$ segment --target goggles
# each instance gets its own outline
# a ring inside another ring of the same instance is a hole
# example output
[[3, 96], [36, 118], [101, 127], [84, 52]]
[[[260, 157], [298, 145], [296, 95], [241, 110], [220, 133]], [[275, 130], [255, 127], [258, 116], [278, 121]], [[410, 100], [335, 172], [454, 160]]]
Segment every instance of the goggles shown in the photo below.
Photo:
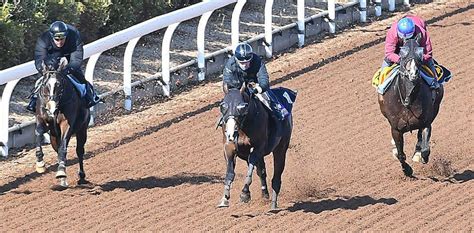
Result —
[[66, 33], [64, 32], [57, 32], [59, 33], [54, 33], [54, 34], [53, 36], [54, 40], [60, 41], [58, 40], [62, 40], [66, 38]]

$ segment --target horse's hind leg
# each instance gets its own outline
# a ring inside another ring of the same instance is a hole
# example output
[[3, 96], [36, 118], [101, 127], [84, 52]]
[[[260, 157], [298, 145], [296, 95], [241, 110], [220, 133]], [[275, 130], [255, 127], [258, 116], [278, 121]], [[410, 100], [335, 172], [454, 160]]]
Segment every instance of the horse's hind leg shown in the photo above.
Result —
[[273, 152], [274, 164], [274, 174], [272, 180], [272, 198], [271, 209], [277, 209], [278, 207], [277, 200], [278, 202], [278, 197], [281, 187], [281, 177], [284, 170], [286, 157], [286, 153], [289, 145], [289, 142], [285, 143], [281, 143], [277, 147]]
[[422, 136], [422, 129], [419, 129], [417, 133], [417, 142], [415, 146], [415, 151], [412, 158], [412, 161], [419, 162], [421, 162], [421, 154]]
[[86, 176], [84, 169], [84, 165], [83, 164], [85, 151], [84, 147], [87, 140], [87, 127], [85, 127], [85, 129], [78, 130], [80, 131], [76, 133], [77, 144], [76, 149], [76, 153], [78, 157], [79, 163], [79, 170], [78, 175], [79, 177], [78, 184], [85, 184], [87, 183]]
[[268, 188], [266, 180], [267, 176], [266, 172], [266, 168], [264, 158], [262, 157], [258, 163], [257, 168], [257, 174], [260, 178], [261, 182], [262, 196], [264, 199], [269, 199], [269, 195]]
[[422, 130], [421, 153], [421, 162], [424, 164], [428, 163], [429, 159], [430, 151], [430, 145], [431, 129], [431, 125]]
[[241, 202], [248, 203], [251, 199], [250, 189], [249, 189], [252, 182], [252, 179], [253, 171], [259, 160], [259, 154], [261, 153], [257, 153], [257, 151], [254, 147], [254, 149], [250, 154], [248, 160], [248, 167], [247, 174], [244, 185], [240, 197]]
[[413, 172], [413, 170], [406, 162], [406, 156], [403, 151], [403, 146], [404, 142], [403, 137], [403, 133], [397, 130], [392, 128], [391, 133], [392, 131], [392, 137], [395, 142], [395, 143], [397, 150], [397, 157], [398, 159], [401, 164], [403, 172], [404, 172], [405, 176], [412, 176]]

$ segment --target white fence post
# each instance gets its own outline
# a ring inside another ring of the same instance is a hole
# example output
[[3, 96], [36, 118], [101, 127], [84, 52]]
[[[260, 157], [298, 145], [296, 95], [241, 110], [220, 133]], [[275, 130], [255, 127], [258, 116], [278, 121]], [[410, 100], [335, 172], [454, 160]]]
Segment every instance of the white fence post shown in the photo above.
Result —
[[381, 16], [382, 12], [382, 3], [381, 1], [383, 0], [375, 0], [375, 15], [377, 16]]
[[15, 86], [16, 86], [20, 79], [17, 79], [12, 81], [8, 82], [3, 91], [2, 98], [0, 104], [0, 110], [1, 108], [0, 117], [0, 156], [7, 157], [8, 155], [8, 145], [9, 129], [8, 125], [9, 107], [11, 95]]
[[367, 4], [366, 0], [360, 0], [360, 21], [364, 23], [367, 21]]
[[239, 37], [240, 33], [239, 30], [240, 16], [242, 9], [246, 2], [246, 0], [238, 0], [236, 5], [235, 6], [232, 14], [231, 25], [231, 29], [232, 33], [231, 38], [232, 47], [232, 51], [235, 52], [234, 50], [239, 42]]
[[265, 6], [265, 42], [266, 57], [271, 59], [273, 50], [272, 44], [273, 40], [272, 35], [272, 16], [273, 0], [267, 0]]
[[304, 0], [297, 0], [297, 13], [298, 37], [298, 45], [300, 48], [304, 46], [305, 40], [305, 13]]
[[329, 30], [330, 33], [333, 34], [336, 32], [335, 17], [335, 0], [328, 0], [328, 6]]
[[124, 55], [124, 71], [123, 88], [125, 96], [124, 107], [127, 111], [130, 111], [132, 106], [131, 91], [131, 80], [132, 62], [132, 58], [134, 49], [136, 45], [141, 37], [140, 37], [133, 39], [128, 42]]
[[395, 0], [388, 0], [389, 4], [389, 11], [391, 12], [395, 11]]
[[169, 52], [170, 52], [171, 39], [173, 34], [179, 23], [175, 23], [171, 25], [170, 25], [165, 32], [162, 44], [162, 74], [163, 82], [165, 83], [163, 87], [164, 95], [168, 97], [170, 96], [170, 56]]
[[[86, 66], [85, 77], [87, 81], [89, 81], [90, 84], [93, 85], [93, 74], [95, 67], [96, 64], [101, 54], [101, 52], [91, 55]], [[94, 107], [90, 107], [91, 115], [89, 123], [89, 127], [90, 126], [94, 125]]]
[[214, 11], [209, 11], [211, 12], [204, 13], [200, 18], [197, 30], [197, 47], [198, 53], [197, 57], [199, 73], [198, 74], [198, 81], [203, 81], [205, 78], [206, 71], [205, 70], [205, 29], [208, 21], [213, 12]]

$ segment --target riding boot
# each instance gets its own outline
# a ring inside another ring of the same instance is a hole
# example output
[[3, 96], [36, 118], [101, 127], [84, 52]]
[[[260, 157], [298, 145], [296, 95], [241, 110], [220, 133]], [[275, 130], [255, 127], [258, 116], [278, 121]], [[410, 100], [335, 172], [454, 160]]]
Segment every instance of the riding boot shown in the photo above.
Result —
[[34, 113], [36, 112], [36, 108], [37, 96], [38, 95], [34, 94], [32, 95], [31, 96], [30, 101], [27, 107], [25, 108], [29, 111]]
[[87, 107], [89, 108], [94, 106], [100, 102], [103, 102], [100, 98], [96, 93], [94, 90], [93, 86], [89, 83], [87, 81], [86, 96], [85, 96], [87, 103]]

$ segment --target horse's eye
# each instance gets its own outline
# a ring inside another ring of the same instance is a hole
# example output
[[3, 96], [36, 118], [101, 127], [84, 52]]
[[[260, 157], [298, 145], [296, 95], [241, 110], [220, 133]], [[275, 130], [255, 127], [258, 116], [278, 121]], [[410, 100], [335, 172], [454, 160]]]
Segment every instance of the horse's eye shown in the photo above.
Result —
[[248, 104], [246, 103], [241, 103], [237, 106], [237, 110], [240, 115], [244, 115], [246, 113]]
[[225, 114], [228, 110], [228, 104], [224, 102], [223, 101], [220, 105], [220, 110], [222, 114]]

